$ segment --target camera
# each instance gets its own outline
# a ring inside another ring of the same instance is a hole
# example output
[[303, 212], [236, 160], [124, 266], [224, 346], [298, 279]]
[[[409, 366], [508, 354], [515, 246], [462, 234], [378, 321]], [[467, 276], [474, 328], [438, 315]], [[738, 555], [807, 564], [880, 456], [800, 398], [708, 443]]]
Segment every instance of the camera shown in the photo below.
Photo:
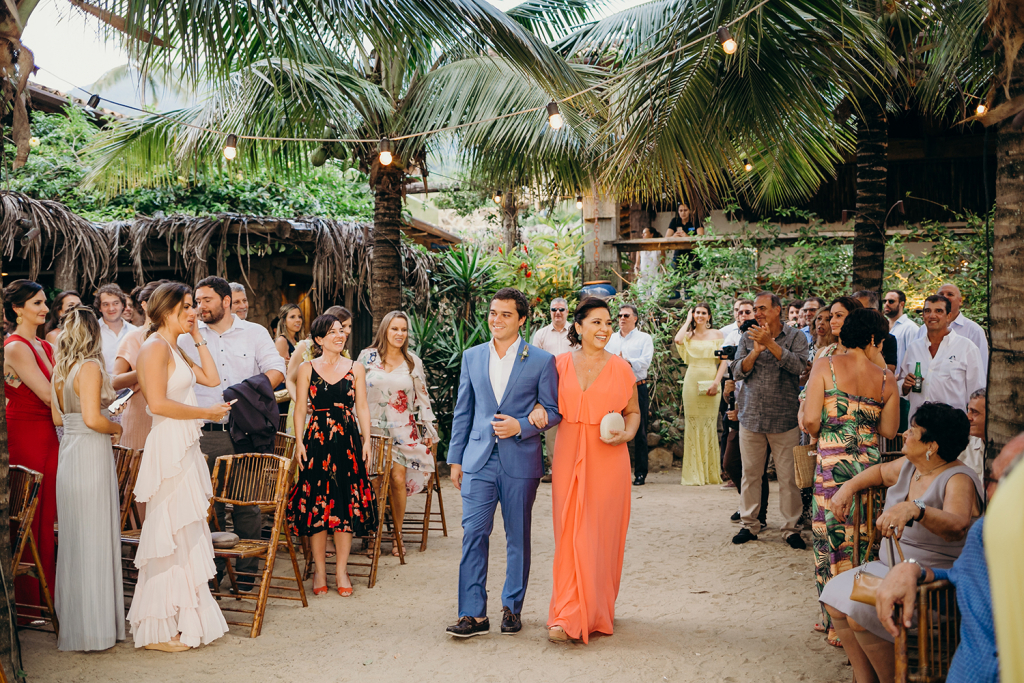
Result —
[[714, 351], [714, 356], [720, 360], [730, 361], [735, 360], [735, 356], [737, 348], [734, 344], [729, 346], [724, 346]]

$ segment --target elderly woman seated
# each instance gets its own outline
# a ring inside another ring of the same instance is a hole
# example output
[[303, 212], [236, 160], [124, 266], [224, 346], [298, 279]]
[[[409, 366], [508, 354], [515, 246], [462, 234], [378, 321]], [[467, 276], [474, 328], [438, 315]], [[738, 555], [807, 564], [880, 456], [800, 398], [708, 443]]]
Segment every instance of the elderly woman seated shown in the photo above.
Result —
[[[970, 426], [964, 411], [943, 404], [930, 402], [922, 405], [913, 416], [910, 427], [904, 435], [903, 459], [872, 466], [845, 483], [830, 500], [830, 508], [839, 520], [846, 519], [856, 492], [870, 487], [884, 485], [888, 487], [885, 507], [876, 524], [881, 534], [898, 538], [904, 556], [929, 567], [950, 568], [961, 552], [970, 526], [982, 514], [983, 486], [976, 473], [957, 459], [967, 444]], [[894, 680], [895, 658], [892, 637], [878, 620], [874, 606], [852, 601], [850, 596], [856, 571], [849, 571], [834, 577], [824, 588], [820, 600], [827, 609], [852, 665], [858, 683], [885, 682]], [[888, 543], [883, 541], [879, 560], [863, 566], [865, 572], [884, 578], [890, 565]]]

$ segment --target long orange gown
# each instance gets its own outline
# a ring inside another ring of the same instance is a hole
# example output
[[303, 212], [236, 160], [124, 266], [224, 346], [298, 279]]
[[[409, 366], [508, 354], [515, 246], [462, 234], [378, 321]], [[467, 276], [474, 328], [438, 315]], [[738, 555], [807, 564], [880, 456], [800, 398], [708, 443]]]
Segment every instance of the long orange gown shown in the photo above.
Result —
[[581, 390], [570, 352], [556, 357], [559, 380], [559, 408], [562, 418], [557, 434], [552, 462], [552, 491], [555, 543], [552, 596], [547, 627], [561, 626], [570, 637], [588, 642], [590, 633], [613, 634], [614, 609], [620, 583], [631, 502], [631, 471], [627, 445], [609, 446], [600, 440], [600, 420], [610, 412], [623, 412], [632, 395], [636, 380], [629, 364], [617, 356], [611, 357], [587, 392]]

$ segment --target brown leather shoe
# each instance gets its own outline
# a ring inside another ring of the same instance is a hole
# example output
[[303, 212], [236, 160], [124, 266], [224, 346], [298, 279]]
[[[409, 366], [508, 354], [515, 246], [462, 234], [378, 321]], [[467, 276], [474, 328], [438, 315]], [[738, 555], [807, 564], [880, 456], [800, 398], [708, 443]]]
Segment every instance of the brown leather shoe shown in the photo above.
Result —
[[507, 607], [503, 607], [503, 614], [500, 629], [500, 633], [507, 635], [517, 634], [522, 629], [521, 615], [516, 613], [512, 613], [511, 609]]
[[489, 633], [489, 621], [487, 617], [478, 622], [473, 618], [468, 616], [464, 616], [459, 619], [457, 624], [447, 627], [446, 633], [454, 637], [463, 638], [467, 638], [479, 635], [484, 635]]

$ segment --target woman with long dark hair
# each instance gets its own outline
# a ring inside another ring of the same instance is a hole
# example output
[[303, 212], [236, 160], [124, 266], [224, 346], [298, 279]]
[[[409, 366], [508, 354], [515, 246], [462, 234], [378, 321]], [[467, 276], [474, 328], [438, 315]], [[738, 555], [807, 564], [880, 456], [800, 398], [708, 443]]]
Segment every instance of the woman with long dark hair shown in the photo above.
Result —
[[[153, 418], [134, 492], [137, 500], [148, 504], [135, 563], [139, 578], [128, 616], [137, 647], [176, 653], [211, 642], [227, 632], [227, 624], [210, 591], [209, 581], [215, 577], [214, 553], [207, 515], [213, 493], [208, 465], [200, 449], [201, 421], [220, 422], [231, 408], [226, 402], [199, 408], [195, 395], [194, 384], [212, 387], [221, 385], [216, 364], [198, 328], [191, 288], [176, 282], [161, 284], [149, 298], [150, 335], [138, 354], [138, 380]], [[176, 344], [181, 335], [190, 335], [202, 364], [196, 367]]]
[[55, 346], [61, 330], [61, 320], [64, 315], [73, 308], [82, 305], [81, 295], [76, 290], [65, 290], [58, 294], [51, 303], [44, 329], [45, 338], [51, 345]]
[[[287, 365], [285, 384], [291, 398], [288, 409], [286, 421], [286, 433], [294, 434], [293, 426], [295, 403], [297, 395], [297, 383], [299, 369], [303, 362], [311, 361], [319, 355], [318, 349], [309, 336], [297, 342]], [[345, 330], [346, 338], [351, 335], [352, 321], [352, 313], [346, 308], [338, 305], [329, 307], [323, 315], [332, 315], [340, 321]], [[346, 350], [341, 354], [348, 358], [350, 353]]]
[[[438, 439], [422, 362], [416, 355], [409, 351], [409, 320], [405, 313], [393, 310], [383, 318], [371, 347], [363, 350], [357, 359], [366, 369], [367, 396], [374, 433], [386, 436], [393, 442], [393, 457], [391, 490], [394, 494], [393, 507], [396, 534], [400, 534], [408, 496], [425, 490], [428, 477], [434, 470], [434, 461], [429, 449]], [[392, 551], [397, 556], [399, 550], [395, 547]]]
[[[33, 281], [21, 279], [12, 282], [4, 289], [4, 311], [6, 319], [15, 327], [4, 343], [4, 371], [9, 459], [10, 465], [22, 465], [43, 474], [36, 515], [32, 527], [38, 548], [46, 581], [52, 592], [54, 586], [55, 552], [54, 524], [56, 516], [55, 486], [57, 473], [59, 445], [51, 411], [51, 379], [54, 363], [53, 349], [49, 343], [37, 337], [49, 311], [43, 287]], [[17, 601], [22, 604], [45, 605], [36, 579], [25, 576], [17, 580]]]

